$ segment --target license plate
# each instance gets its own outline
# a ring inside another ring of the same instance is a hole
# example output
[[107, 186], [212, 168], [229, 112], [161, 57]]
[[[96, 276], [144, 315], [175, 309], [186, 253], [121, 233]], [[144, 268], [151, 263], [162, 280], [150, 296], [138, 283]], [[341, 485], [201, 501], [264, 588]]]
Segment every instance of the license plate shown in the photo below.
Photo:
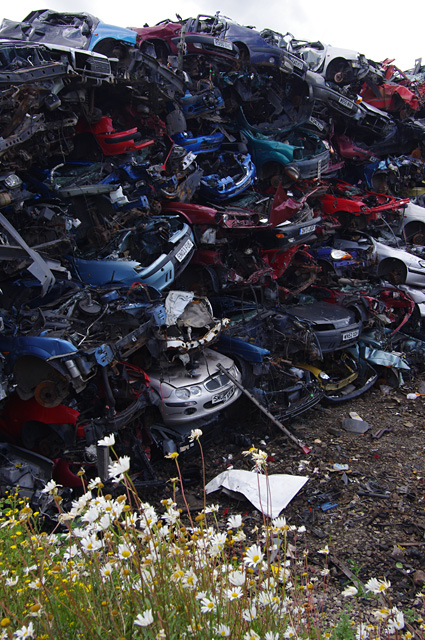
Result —
[[309, 118], [309, 122], [315, 126], [319, 131], [323, 131], [324, 130], [324, 126], [320, 121], [315, 118], [311, 116]]
[[299, 235], [302, 235], [313, 232], [315, 231], [316, 225], [311, 225], [304, 227], [299, 230]]
[[188, 239], [181, 249], [176, 253], [176, 259], [180, 262], [186, 257], [194, 245], [192, 241]]
[[342, 340], [345, 341], [350, 340], [357, 337], [359, 334], [359, 330], [357, 329], [352, 331], [344, 333], [342, 336]]
[[303, 69], [304, 66], [302, 61], [296, 58], [291, 58], [293, 65], [299, 69]]
[[353, 105], [353, 103], [349, 100], [341, 96], [340, 98], [339, 96], [338, 102], [343, 106], [351, 109]]
[[233, 47], [232, 43], [224, 41], [225, 40], [215, 39], [214, 40], [214, 46], [215, 46], [226, 49], [231, 51], [233, 48]]
[[235, 387], [233, 387], [221, 393], [214, 394], [212, 398], [212, 404], [216, 404], [218, 403], [225, 402], [230, 399], [233, 395], [235, 390]]

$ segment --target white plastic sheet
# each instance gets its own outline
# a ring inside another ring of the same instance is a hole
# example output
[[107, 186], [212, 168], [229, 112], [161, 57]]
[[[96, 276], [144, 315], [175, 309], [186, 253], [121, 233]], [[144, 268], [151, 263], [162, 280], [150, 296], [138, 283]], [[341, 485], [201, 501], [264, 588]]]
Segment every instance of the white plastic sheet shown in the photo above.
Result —
[[223, 488], [227, 494], [236, 497], [244, 496], [260, 511], [269, 517], [276, 518], [301, 489], [308, 480], [308, 476], [298, 476], [283, 474], [264, 475], [259, 473], [242, 470], [230, 469], [220, 474], [206, 485], [205, 490], [207, 494]]

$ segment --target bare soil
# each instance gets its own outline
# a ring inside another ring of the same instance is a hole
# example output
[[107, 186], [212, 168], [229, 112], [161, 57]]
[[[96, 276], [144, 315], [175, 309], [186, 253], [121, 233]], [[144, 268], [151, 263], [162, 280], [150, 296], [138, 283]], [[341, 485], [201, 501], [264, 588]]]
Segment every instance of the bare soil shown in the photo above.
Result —
[[[291, 525], [305, 525], [310, 567], [318, 571], [324, 567], [324, 557], [316, 552], [328, 543], [330, 548], [328, 563], [331, 573], [328, 607], [331, 614], [347, 603], [340, 595], [341, 590], [355, 578], [365, 583], [372, 576], [391, 580], [392, 603], [403, 609], [414, 609], [419, 615], [423, 609], [423, 599], [417, 596], [425, 582], [425, 464], [424, 453], [425, 431], [425, 397], [419, 396], [414, 400], [406, 399], [407, 394], [418, 391], [425, 378], [423, 374], [398, 390], [380, 385], [354, 401], [330, 406], [318, 405], [287, 425], [313, 450], [309, 455], [294, 447], [282, 433], [256, 410], [245, 397], [240, 399], [226, 419], [222, 431], [205, 449], [207, 482], [231, 465], [238, 469], [252, 469], [252, 463], [242, 454], [251, 444], [269, 453], [268, 474], [281, 473], [309, 476], [308, 482], [282, 513]], [[208, 502], [219, 503], [222, 508], [218, 514], [225, 521], [231, 513], [243, 513], [245, 524], [261, 524], [261, 514], [245, 499], [237, 501], [220, 492], [208, 495]], [[372, 426], [366, 433], [359, 435], [345, 431], [341, 424], [352, 410]], [[187, 495], [192, 508], [202, 507], [202, 482], [196, 481], [187, 485]], [[199, 460], [193, 457], [186, 461], [181, 457], [182, 468], [199, 465]], [[334, 464], [348, 465], [348, 471], [335, 470]]]

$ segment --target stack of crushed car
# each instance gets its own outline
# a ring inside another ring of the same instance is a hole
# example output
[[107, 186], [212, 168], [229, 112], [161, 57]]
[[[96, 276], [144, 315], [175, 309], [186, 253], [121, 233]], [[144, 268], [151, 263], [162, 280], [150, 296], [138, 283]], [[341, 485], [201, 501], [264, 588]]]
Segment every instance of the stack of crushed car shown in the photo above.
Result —
[[425, 265], [425, 71], [418, 59], [413, 70], [401, 72], [390, 59], [378, 64], [355, 52], [295, 39], [292, 35], [242, 26], [219, 13], [124, 30], [89, 15], [40, 10], [32, 12], [20, 23], [4, 19], [0, 29], [0, 282], [1, 292], [0, 487], [17, 485], [36, 501], [49, 478], [75, 490], [94, 476], [107, 479], [108, 453], [96, 443], [107, 434], [115, 434], [117, 454], [129, 456], [136, 486], [141, 489], [161, 483], [156, 462], [168, 453], [189, 450], [194, 427], [212, 435], [224, 413], [244, 392], [290, 429], [290, 419], [322, 401], [334, 403], [353, 399], [380, 381], [395, 386], [424, 367]]

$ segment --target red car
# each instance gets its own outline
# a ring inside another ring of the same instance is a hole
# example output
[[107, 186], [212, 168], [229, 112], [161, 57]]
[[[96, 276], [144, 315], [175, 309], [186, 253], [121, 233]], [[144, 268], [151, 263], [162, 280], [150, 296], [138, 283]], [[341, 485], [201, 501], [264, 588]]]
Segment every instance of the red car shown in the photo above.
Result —
[[423, 97], [417, 87], [414, 86], [406, 75], [394, 65], [392, 60], [387, 59], [381, 65], [384, 72], [384, 81], [380, 84], [375, 84], [365, 83], [362, 88], [361, 93], [362, 98], [367, 102], [377, 108], [389, 112], [405, 112], [409, 115], [420, 110], [423, 106]]
[[333, 180], [329, 185], [327, 192], [319, 198], [321, 202], [322, 211], [322, 215], [328, 215], [332, 217], [337, 217], [343, 227], [354, 227], [360, 229], [365, 228], [368, 224], [381, 218], [384, 212], [396, 212], [409, 202], [409, 198], [401, 199], [380, 193], [368, 192], [350, 184], [340, 180]]
[[185, 32], [182, 37], [183, 24], [166, 20], [152, 27], [132, 28], [137, 34], [137, 42], [141, 50], [150, 55], [154, 54], [162, 62], [166, 63], [169, 55], [178, 56], [181, 51], [183, 55], [216, 57], [227, 66], [233, 66], [238, 59], [238, 47], [228, 40], [203, 33], [197, 33]]

